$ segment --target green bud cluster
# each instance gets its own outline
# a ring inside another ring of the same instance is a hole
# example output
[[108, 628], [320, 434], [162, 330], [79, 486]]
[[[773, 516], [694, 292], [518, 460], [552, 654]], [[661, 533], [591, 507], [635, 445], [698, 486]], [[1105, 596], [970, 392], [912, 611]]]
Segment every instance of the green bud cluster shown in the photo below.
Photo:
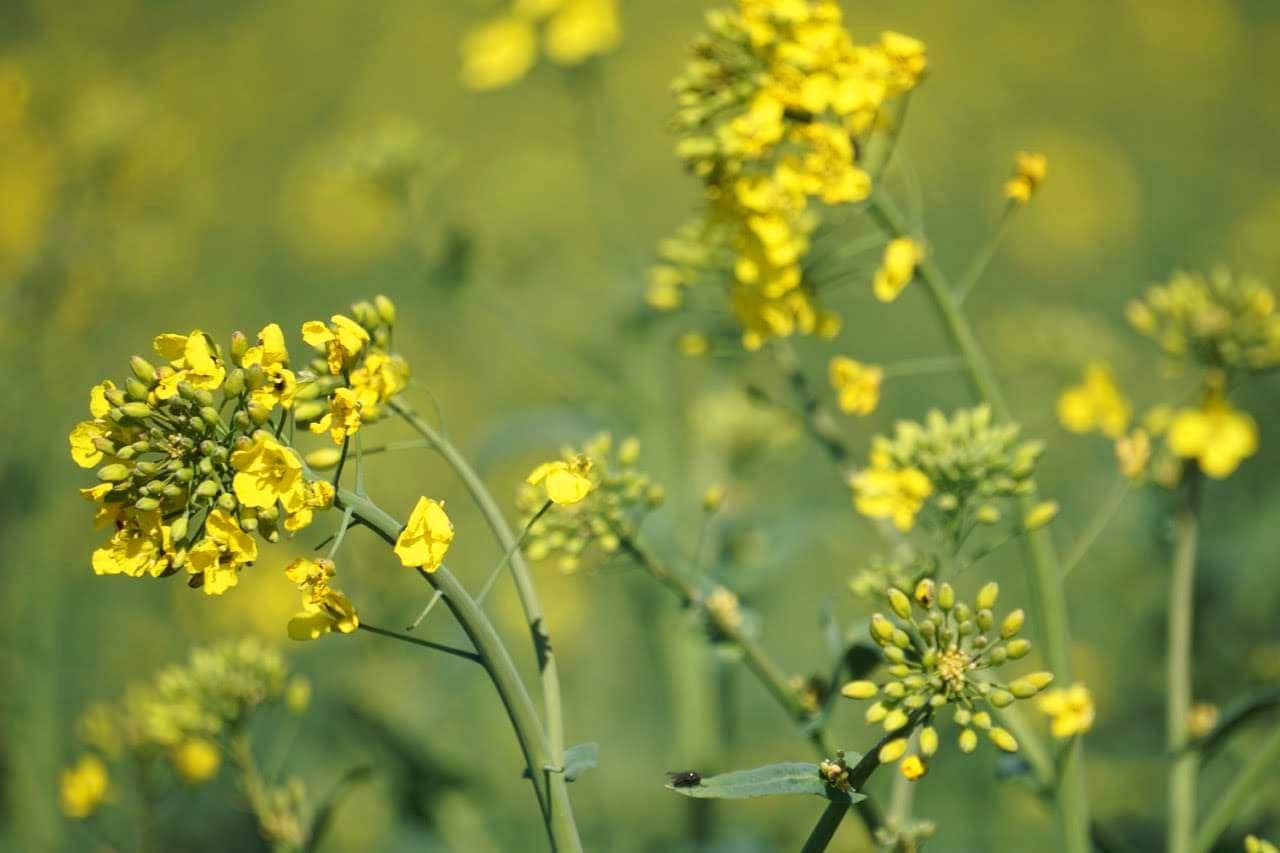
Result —
[[600, 433], [579, 447], [563, 447], [562, 455], [566, 462], [584, 454], [592, 463], [591, 476], [598, 484], [583, 500], [570, 505], [554, 505], [535, 520], [547, 501], [544, 490], [526, 484], [522, 485], [516, 500], [524, 525], [528, 526], [524, 551], [531, 560], [540, 561], [554, 559], [558, 568], [567, 574], [577, 571], [585, 562], [600, 562], [620, 549], [621, 537], [633, 535], [639, 518], [662, 503], [665, 497], [664, 488], [635, 467], [640, 453], [639, 441], [632, 436], [616, 444], [610, 433]]
[[1219, 268], [1207, 276], [1196, 273], [1177, 273], [1167, 283], [1150, 287], [1143, 299], [1130, 302], [1126, 312], [1130, 323], [1136, 330], [1156, 343], [1168, 358], [1175, 369], [1192, 366], [1225, 371], [1265, 372], [1280, 366], [1280, 316], [1275, 312], [1276, 302], [1274, 291], [1258, 279], [1234, 277], [1228, 270]]
[[[903, 729], [911, 719], [918, 720], [920, 753], [926, 759], [937, 749], [938, 739], [932, 720], [942, 708], [950, 706], [955, 723], [960, 726], [959, 747], [966, 754], [976, 748], [979, 729], [1002, 751], [1016, 752], [1017, 742], [1006, 730], [994, 725], [988, 709], [1000, 709], [1037, 694], [1053, 680], [1049, 672], [1035, 672], [1005, 683], [992, 674], [1005, 663], [1023, 658], [1031, 651], [1031, 642], [1019, 636], [1024, 626], [1024, 613], [1019, 608], [998, 619], [994, 612], [999, 590], [994, 581], [983, 586], [972, 605], [958, 601], [952, 585], [923, 579], [910, 595], [895, 587], [886, 594], [892, 616], [875, 613], [869, 630], [887, 662], [890, 679], [882, 683], [865, 680], [849, 682], [841, 689], [844, 696], [855, 699], [877, 699], [865, 712], [868, 724], [882, 724], [888, 733]], [[907, 751], [906, 737], [886, 745], [882, 760], [896, 760]]]

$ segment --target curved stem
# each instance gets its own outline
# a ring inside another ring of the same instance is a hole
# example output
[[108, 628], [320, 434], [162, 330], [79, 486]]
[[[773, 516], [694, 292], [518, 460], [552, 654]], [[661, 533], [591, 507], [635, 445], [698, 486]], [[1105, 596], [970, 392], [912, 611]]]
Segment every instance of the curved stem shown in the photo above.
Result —
[[1198, 853], [1208, 853], [1239, 811], [1249, 799], [1258, 793], [1260, 783], [1264, 781], [1280, 761], [1280, 723], [1278, 723], [1258, 751], [1254, 753], [1246, 765], [1237, 774], [1235, 778], [1212, 806], [1203, 820], [1195, 837], [1194, 850]]
[[[1041, 529], [1022, 537], [1028, 553], [1028, 586], [1034, 602], [1046, 661], [1058, 680], [1069, 682], [1071, 678], [1068, 618], [1057, 557], [1047, 530]], [[975, 394], [989, 405], [998, 420], [1013, 423], [1012, 414], [989, 362], [946, 276], [932, 258], [925, 257], [918, 270], [936, 313], [952, 344], [965, 363], [970, 384]], [[1083, 747], [1078, 744], [1072, 747], [1070, 759], [1061, 768], [1056, 793], [1062, 824], [1063, 847], [1070, 853], [1086, 853], [1090, 850], [1089, 815], [1083, 764]], [[876, 193], [868, 202], [868, 213], [890, 237], [908, 236], [902, 215], [888, 198]], [[1019, 509], [1024, 520], [1036, 503], [1034, 494], [1020, 498]]]
[[[545, 730], [550, 766], [562, 769], [565, 745], [562, 702], [557, 663], [541, 606], [531, 573], [503, 513], [482, 481], [459, 451], [427, 421], [399, 399], [392, 399], [388, 405], [437, 450], [462, 481], [480, 510], [502, 550], [511, 554], [509, 567], [531, 635], [539, 667], [546, 723]], [[551, 805], [553, 818], [573, 826], [571, 806], [563, 773], [547, 771], [548, 783], [552, 794]]]
[[1174, 757], [1168, 776], [1168, 850], [1172, 853], [1190, 853], [1194, 841], [1196, 809], [1196, 779], [1199, 757], [1195, 750], [1185, 749], [1189, 738], [1188, 719], [1193, 696], [1192, 659], [1194, 580], [1198, 532], [1200, 477], [1199, 469], [1193, 466], [1187, 473], [1182, 502], [1174, 519], [1174, 547], [1169, 591], [1167, 669], [1167, 744]]
[[[564, 780], [562, 763], [551, 761], [544, 733], [533, 704], [506, 647], [488, 617], [451, 572], [443, 566], [432, 572], [419, 572], [428, 583], [443, 594], [446, 603], [474, 646], [504, 705], [525, 759], [553, 850], [559, 853], [582, 850], [571, 812], [550, 808], [553, 798], [549, 796], [553, 780]], [[394, 545], [403, 525], [367, 498], [345, 489], [339, 489], [334, 505], [352, 510], [356, 518], [389, 544]]]
[[1131, 488], [1133, 482], [1122, 476], [1073, 546], [1062, 563], [1060, 575], [1065, 580], [1086, 555], [1097, 539], [1115, 516]]

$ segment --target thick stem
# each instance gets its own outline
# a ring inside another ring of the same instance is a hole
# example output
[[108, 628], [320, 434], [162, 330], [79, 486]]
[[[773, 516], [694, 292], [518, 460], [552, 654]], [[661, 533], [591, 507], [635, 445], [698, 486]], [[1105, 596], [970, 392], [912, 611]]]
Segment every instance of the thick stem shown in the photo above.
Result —
[[[582, 850], [571, 812], [566, 809], [556, 811], [549, 807], [551, 780], [563, 780], [563, 765], [550, 760], [544, 733], [533, 704], [510, 655], [490, 620], [453, 574], [442, 566], [432, 572], [419, 572], [424, 579], [443, 594], [446, 603], [474, 646], [504, 705], [525, 759], [553, 850], [560, 853]], [[356, 517], [389, 544], [394, 545], [403, 525], [367, 498], [341, 488], [337, 494], [335, 505], [353, 510]]]
[[802, 853], [820, 853], [826, 850], [841, 823], [848, 808], [846, 804], [832, 801], [828, 804], [802, 848]]
[[1199, 759], [1197, 751], [1186, 748], [1189, 738], [1188, 718], [1193, 698], [1192, 659], [1194, 580], [1198, 534], [1200, 471], [1193, 465], [1187, 473], [1181, 504], [1174, 519], [1174, 543], [1169, 592], [1167, 640], [1167, 745], [1174, 758], [1168, 773], [1168, 850], [1172, 853], [1189, 853], [1193, 850], [1196, 810], [1196, 777]]
[[1218, 838], [1228, 827], [1233, 819], [1249, 800], [1258, 794], [1260, 784], [1275, 772], [1275, 767], [1280, 761], [1280, 724], [1277, 724], [1260, 747], [1214, 803], [1201, 823], [1195, 838], [1194, 850], [1198, 853], [1209, 853]]
[[[1069, 682], [1071, 678], [1068, 619], [1057, 557], [1047, 531], [1038, 529], [1023, 537], [1028, 557], [1028, 586], [1036, 608], [1036, 616], [1047, 664], [1060, 681]], [[951, 285], [937, 263], [926, 256], [917, 271], [928, 292], [936, 313], [952, 344], [965, 363], [969, 382], [976, 395], [990, 406], [997, 419], [1012, 423], [1012, 414], [985, 353], [981, 347]], [[1082, 746], [1073, 746], [1071, 757], [1060, 769], [1057, 794], [1064, 849], [1070, 853], [1090, 853], [1089, 814], [1084, 775]], [[908, 236], [903, 217], [888, 198], [878, 194], [869, 200], [868, 213], [890, 237]], [[1032, 494], [1019, 499], [1019, 508], [1024, 519], [1036, 502]]]
[[[531, 635], [539, 666], [546, 723], [545, 732], [550, 767], [562, 768], [565, 745], [562, 700], [557, 664], [549, 633], [531, 573], [506, 518], [483, 482], [458, 450], [426, 420], [399, 399], [393, 399], [388, 405], [437, 450], [462, 481], [480, 510], [503, 552], [511, 555], [509, 567]], [[555, 821], [572, 826], [574, 822], [564, 773], [547, 771], [547, 781], [550, 788], [552, 817]]]

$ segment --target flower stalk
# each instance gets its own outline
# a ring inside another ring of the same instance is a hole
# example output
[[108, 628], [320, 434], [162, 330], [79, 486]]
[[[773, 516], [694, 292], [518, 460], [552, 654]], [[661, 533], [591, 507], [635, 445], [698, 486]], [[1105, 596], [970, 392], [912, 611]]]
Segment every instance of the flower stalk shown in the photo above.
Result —
[[1189, 466], [1182, 492], [1181, 504], [1174, 519], [1174, 543], [1169, 595], [1167, 639], [1167, 744], [1171, 754], [1175, 755], [1168, 774], [1168, 850], [1172, 853], [1189, 853], [1193, 850], [1196, 810], [1196, 777], [1199, 761], [1198, 752], [1186, 748], [1190, 735], [1188, 720], [1193, 697], [1192, 662], [1194, 579], [1199, 527], [1201, 477], [1198, 466]]

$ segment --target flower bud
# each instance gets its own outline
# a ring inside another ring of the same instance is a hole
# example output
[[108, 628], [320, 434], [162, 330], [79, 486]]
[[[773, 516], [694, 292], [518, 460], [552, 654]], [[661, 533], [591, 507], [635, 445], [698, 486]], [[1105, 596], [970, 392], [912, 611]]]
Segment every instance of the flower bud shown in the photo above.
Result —
[[253, 364], [245, 370], [245, 383], [247, 388], [252, 391], [259, 389], [266, 383], [266, 375], [261, 365], [257, 364]]
[[1055, 518], [1059, 510], [1059, 505], [1053, 501], [1046, 501], [1038, 504], [1029, 511], [1024, 522], [1026, 530], [1033, 531], [1043, 527]]
[[921, 607], [927, 609], [933, 605], [936, 595], [936, 587], [934, 581], [929, 578], [923, 578], [917, 584], [914, 590], [913, 597], [917, 604]]
[[880, 702], [875, 702], [867, 708], [864, 717], [866, 724], [873, 725], [879, 723], [888, 715], [888, 709]]
[[959, 736], [958, 741], [958, 745], [960, 750], [965, 753], [971, 753], [976, 749], [977, 743], [977, 734], [971, 729], [964, 729]]
[[327, 407], [324, 401], [320, 400], [312, 400], [304, 402], [295, 402], [294, 411], [294, 416], [297, 421], [303, 423], [315, 420], [322, 416], [325, 412]]
[[1031, 651], [1031, 641], [1021, 638], [1011, 640], [1004, 648], [1007, 650], [1009, 660], [1016, 660], [1022, 658]]
[[134, 377], [130, 377], [125, 380], [125, 387], [128, 397], [133, 401], [144, 402], [148, 399], [150, 392], [148, 386]]
[[197, 495], [207, 498], [213, 497], [219, 493], [221, 487], [217, 480], [211, 479], [206, 479], [197, 486], [195, 491]]
[[96, 472], [99, 479], [105, 482], [121, 482], [129, 478], [130, 474], [129, 468], [122, 464], [114, 463], [102, 467]]
[[1001, 625], [1000, 630], [1002, 638], [1009, 639], [1013, 637], [1020, 631], [1023, 626], [1025, 618], [1025, 612], [1021, 609], [1016, 609], [1007, 615]]
[[232, 333], [230, 340], [230, 353], [231, 361], [237, 366], [241, 365], [243, 358], [249, 347], [249, 342], [247, 337], [242, 331], [236, 331]]
[[120, 407], [121, 412], [127, 417], [138, 420], [145, 419], [152, 415], [152, 409], [146, 403], [140, 402], [129, 402]]
[[878, 688], [874, 682], [866, 680], [848, 682], [841, 690], [843, 696], [854, 699], [868, 699], [876, 695]]
[[147, 360], [137, 355], [130, 357], [130, 368], [136, 378], [147, 385], [151, 385], [155, 383], [156, 379], [156, 368]]
[[902, 682], [894, 681], [883, 684], [883, 691], [886, 696], [895, 699], [901, 699], [906, 693], [906, 687]]
[[995, 582], [989, 582], [982, 587], [979, 592], [976, 599], [976, 606], [980, 609], [990, 609], [994, 607], [997, 601], [999, 592], [999, 585]]
[[912, 782], [917, 781], [928, 773], [928, 765], [917, 755], [906, 756], [899, 766], [900, 771], [905, 779]]
[[948, 583], [943, 582], [939, 587], [938, 592], [938, 606], [942, 611], [947, 612], [951, 610], [955, 604], [955, 595], [953, 587]]
[[374, 305], [378, 315], [385, 324], [389, 325], [394, 325], [396, 321], [396, 308], [392, 300], [384, 295], [378, 294], [374, 299]]
[[884, 657], [892, 663], [897, 664], [905, 663], [905, 654], [900, 647], [893, 645], [888, 645], [883, 648]]
[[899, 708], [894, 708], [888, 712], [883, 722], [884, 729], [888, 732], [894, 732], [906, 726], [909, 720], [907, 713]]
[[997, 747], [1006, 752], [1016, 752], [1018, 749], [1018, 744], [1016, 740], [1009, 732], [1002, 728], [996, 727], [989, 730], [989, 737]]
[[325, 447], [308, 453], [305, 458], [307, 466], [317, 470], [326, 470], [336, 467], [341, 457], [341, 449], [337, 447]]
[[1054, 676], [1051, 672], [1045, 671], [1037, 671], [1028, 675], [1023, 679], [1033, 684], [1038, 691], [1048, 686], [1054, 680]]
[[246, 386], [245, 374], [243, 368], [235, 368], [229, 372], [223, 386], [223, 390], [226, 395], [232, 397], [239, 396], [244, 390]]
[[911, 612], [911, 603], [907, 596], [899, 590], [891, 587], [888, 591], [888, 598], [892, 609], [898, 617], [905, 620], [910, 618]]
[[880, 750], [878, 756], [881, 763], [888, 764], [896, 761], [903, 756], [907, 749], [908, 745], [908, 738], [897, 738], [886, 743]]
[[204, 420], [198, 416], [194, 416], [188, 420], [188, 424], [192, 430], [198, 434], [202, 434], [206, 431], [207, 426]]
[[987, 697], [990, 704], [997, 708], [1005, 708], [1014, 702], [1015, 695], [1007, 691], [1001, 690], [995, 690]]
[[927, 757], [933, 755], [937, 750], [939, 743], [939, 739], [936, 729], [931, 726], [926, 726], [921, 729], [919, 736], [919, 743], [921, 752]]
[[184, 515], [176, 519], [172, 524], [170, 528], [170, 533], [173, 540], [176, 541], [184, 539], [188, 530], [188, 516]]
[[992, 666], [999, 666], [1005, 663], [1008, 658], [1008, 651], [1006, 646], [997, 646], [990, 651], [989, 655], [989, 659]]
[[975, 620], [979, 630], [984, 632], [990, 629], [993, 623], [994, 619], [991, 609], [979, 609], [975, 617]]
[[143, 497], [134, 502], [135, 509], [145, 512], [149, 512], [157, 510], [160, 505], [159, 501], [152, 497]]
[[889, 643], [891, 640], [895, 629], [892, 623], [881, 614], [877, 613], [872, 615], [870, 626], [870, 631], [873, 638], [876, 642], [882, 645]]
[[217, 503], [220, 508], [227, 512], [234, 512], [237, 506], [237, 503], [233, 495], [224, 491], [218, 498]]

